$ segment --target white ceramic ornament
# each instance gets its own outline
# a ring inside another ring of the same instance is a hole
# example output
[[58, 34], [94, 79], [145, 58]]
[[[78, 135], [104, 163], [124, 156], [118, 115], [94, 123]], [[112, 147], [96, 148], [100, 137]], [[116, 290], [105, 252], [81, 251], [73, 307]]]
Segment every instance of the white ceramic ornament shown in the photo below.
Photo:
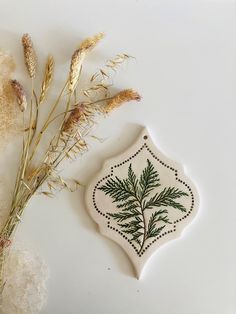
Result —
[[99, 226], [100, 232], [118, 243], [125, 251], [128, 255], [135, 269], [138, 278], [140, 278], [141, 273], [146, 262], [159, 247], [170, 240], [178, 237], [187, 224], [192, 220], [196, 213], [198, 208], [198, 194], [193, 184], [186, 176], [181, 165], [171, 160], [162, 154], [156, 147], [152, 141], [147, 129], [145, 127], [135, 143], [123, 153], [105, 161], [103, 167], [89, 185], [86, 191], [86, 201], [88, 210], [91, 216]]

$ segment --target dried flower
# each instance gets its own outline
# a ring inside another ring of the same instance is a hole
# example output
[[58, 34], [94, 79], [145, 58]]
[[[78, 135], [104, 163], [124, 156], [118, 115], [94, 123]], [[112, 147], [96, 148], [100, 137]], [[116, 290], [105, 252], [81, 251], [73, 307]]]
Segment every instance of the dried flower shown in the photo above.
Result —
[[20, 109], [22, 112], [26, 110], [27, 106], [26, 95], [23, 86], [16, 80], [11, 80], [11, 85], [14, 91], [17, 98], [17, 99]]
[[52, 79], [54, 67], [54, 60], [52, 56], [49, 56], [46, 63], [44, 77], [41, 88], [41, 93], [39, 99], [39, 103], [40, 103], [44, 100], [45, 96], [46, 93], [50, 85]]
[[78, 125], [78, 124], [81, 119], [83, 115], [83, 105], [78, 105], [71, 111], [69, 116], [65, 123], [63, 128], [63, 132], [68, 133], [68, 134], [73, 133], [76, 129]]
[[94, 48], [97, 44], [104, 36], [104, 34], [103, 33], [99, 33], [97, 34], [92, 37], [90, 37], [86, 39], [83, 41], [82, 42], [79, 47], [80, 50], [90, 50]]
[[36, 71], [37, 60], [36, 55], [31, 38], [29, 35], [30, 34], [24, 34], [22, 37], [22, 42], [24, 53], [25, 64], [28, 71], [30, 77], [33, 78], [35, 77]]
[[104, 37], [103, 33], [100, 33], [90, 38], [85, 39], [81, 44], [77, 50], [73, 53], [71, 60], [69, 78], [69, 91], [72, 93], [74, 90], [78, 81], [81, 70], [82, 64], [87, 53], [96, 46], [96, 44]]
[[128, 102], [133, 100], [140, 101], [141, 97], [137, 92], [131, 89], [127, 89], [118, 93], [108, 100], [106, 104], [105, 103], [104, 111], [107, 113], [118, 107], [125, 102]]

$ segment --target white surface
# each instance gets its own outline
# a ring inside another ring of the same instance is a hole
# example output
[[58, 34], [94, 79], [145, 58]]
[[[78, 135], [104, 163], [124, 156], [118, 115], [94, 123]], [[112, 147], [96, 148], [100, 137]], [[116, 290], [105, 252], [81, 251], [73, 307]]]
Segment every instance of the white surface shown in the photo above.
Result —
[[131, 143], [138, 133], [140, 124], [148, 125], [157, 144], [172, 159], [185, 164], [187, 172], [198, 185], [201, 199], [201, 207], [198, 216], [182, 238], [172, 242], [160, 249], [150, 262], [142, 280], [138, 281], [134, 278], [131, 265], [124, 252], [114, 243], [98, 234], [96, 227], [86, 212], [83, 200], [83, 190], [73, 194], [63, 192], [53, 199], [35, 197], [28, 209], [17, 234], [18, 240], [28, 248], [34, 249], [45, 258], [51, 270], [49, 285], [49, 301], [42, 314], [128, 314], [132, 313], [189, 314], [232, 314], [236, 312], [236, 251], [234, 241], [236, 234], [235, 222], [236, 216], [235, 194], [236, 176], [236, 139], [236, 1], [193, 1], [189, 0], [135, 1], [88, 0], [28, 1], [1, 0], [0, 18], [1, 22], [1, 47], [12, 50], [20, 63], [19, 70], [24, 68], [20, 56], [21, 47], [17, 41], [23, 32], [30, 32], [42, 57], [49, 51], [54, 53], [57, 63], [63, 66], [80, 38], [101, 31], [107, 32], [107, 37], [90, 58], [93, 65], [119, 52], [127, 52], [136, 57], [136, 61], [130, 63], [121, 70], [116, 82], [118, 87], [135, 87], [143, 96], [143, 103], [126, 105], [99, 126], [96, 135], [108, 138], [103, 144], [95, 143], [88, 154], [79, 161], [66, 167], [65, 176], [73, 175], [86, 183], [100, 167], [104, 158], [120, 151]]

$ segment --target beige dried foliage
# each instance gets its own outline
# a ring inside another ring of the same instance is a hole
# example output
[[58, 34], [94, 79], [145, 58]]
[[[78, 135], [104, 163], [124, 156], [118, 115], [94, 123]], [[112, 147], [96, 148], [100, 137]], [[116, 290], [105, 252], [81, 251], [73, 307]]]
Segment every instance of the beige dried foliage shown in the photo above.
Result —
[[18, 132], [20, 128], [19, 109], [15, 103], [15, 97], [12, 92], [12, 88], [10, 82], [11, 76], [15, 69], [15, 64], [12, 56], [5, 52], [0, 51], [0, 122], [1, 120], [0, 127], [0, 145], [6, 142], [6, 139], [9, 139], [9, 137]]
[[[85, 102], [78, 95], [81, 91], [81, 87], [75, 92], [80, 76], [83, 61], [88, 52], [96, 46], [103, 36], [101, 33], [90, 38], [84, 40], [72, 56], [69, 75], [59, 94], [52, 103], [48, 102], [49, 110], [43, 122], [38, 124], [43, 108], [39, 104], [44, 98], [51, 81], [53, 69], [53, 59], [49, 59], [47, 64], [44, 78], [40, 92], [41, 100], [39, 100], [37, 86], [33, 79], [36, 73], [36, 56], [30, 36], [26, 33], [22, 38], [25, 63], [31, 79], [30, 85], [31, 93], [27, 92], [29, 108], [21, 114], [15, 100], [15, 94], [22, 110], [26, 107], [24, 88], [16, 81], [11, 80], [12, 73], [14, 68], [12, 59], [4, 54], [0, 55], [0, 138], [3, 139], [5, 135], [9, 136], [11, 129], [17, 129], [17, 118], [22, 119], [21, 133], [22, 137], [22, 149], [13, 192], [9, 193], [11, 200], [9, 214], [0, 232], [0, 299], [5, 283], [4, 268], [6, 255], [5, 244], [9, 244], [18, 225], [29, 201], [35, 194], [41, 191], [45, 195], [51, 197], [57, 189], [67, 188], [72, 191], [80, 184], [73, 180], [73, 185], [61, 178], [59, 166], [67, 159], [74, 159], [88, 150], [87, 139], [96, 120], [98, 114], [108, 113], [125, 102], [133, 100], [140, 100], [139, 94], [132, 89], [124, 90], [111, 97], [106, 96], [109, 85], [103, 81], [109, 77], [109, 70], [115, 70], [128, 56], [123, 54], [108, 62], [105, 70], [100, 70], [100, 76], [95, 81], [91, 80], [93, 84], [91, 91], [105, 91], [105, 96], [98, 96], [94, 99]], [[51, 125], [55, 126], [54, 132]], [[44, 144], [48, 141], [48, 145]]]
[[[9, 173], [5, 171], [1, 168], [0, 181], [0, 187], [1, 185], [0, 194], [0, 230], [2, 229], [7, 219], [9, 214], [9, 210], [11, 202], [11, 193], [8, 192], [11, 190], [11, 182]], [[1, 238], [0, 236], [0, 240], [1, 242]], [[0, 312], [1, 314], [1, 310]]]
[[98, 98], [99, 96], [105, 98], [105, 97], [109, 97], [110, 91], [110, 89], [113, 85], [113, 80], [112, 80], [114, 73], [116, 73], [119, 67], [126, 61], [131, 58], [133, 58], [129, 55], [124, 53], [119, 53], [121, 54], [117, 54], [114, 58], [108, 60], [104, 66], [105, 67], [101, 68], [92, 75], [89, 82], [90, 83], [88, 87], [86, 89], [82, 90], [83, 95], [85, 96], [91, 101]]
[[50, 86], [52, 80], [54, 68], [54, 58], [51, 56], [49, 56], [46, 63], [44, 76], [41, 88], [41, 93], [39, 99], [39, 103], [42, 103], [45, 97], [47, 91]]
[[70, 112], [68, 119], [66, 120], [63, 128], [63, 132], [70, 134], [71, 133], [78, 129], [79, 125], [81, 125], [89, 123], [90, 120], [92, 115], [94, 114], [92, 110], [90, 110], [90, 108], [91, 106], [84, 104], [86, 103], [81, 103], [77, 105], [76, 105], [74, 109]]
[[69, 76], [69, 83], [68, 87], [70, 92], [72, 93], [74, 91], [79, 78], [82, 66], [82, 64], [87, 53], [95, 47], [100, 40], [104, 37], [104, 33], [100, 33], [92, 37], [86, 39], [80, 44], [79, 48], [75, 50], [72, 56], [71, 60]]
[[90, 83], [96, 81], [100, 82], [104, 84], [104, 82], [111, 78], [111, 69], [113, 73], [116, 72], [119, 67], [127, 60], [131, 58], [133, 58], [129, 55], [124, 53], [119, 53], [121, 54], [117, 54], [114, 58], [108, 60], [103, 68], [101, 68], [91, 76], [90, 81]]
[[24, 89], [20, 82], [16, 80], [11, 80], [10, 82], [13, 90], [16, 96], [18, 104], [19, 104], [20, 109], [22, 112], [26, 110], [27, 106], [26, 94]]
[[90, 50], [94, 48], [101, 39], [103, 39], [104, 35], [104, 34], [100, 32], [100, 33], [97, 34], [91, 37], [86, 38], [84, 41], [83, 40], [79, 47], [80, 50]]
[[73, 92], [75, 88], [78, 81], [82, 65], [83, 61], [85, 57], [85, 52], [78, 49], [73, 53], [71, 60], [70, 70], [69, 77], [69, 92]]
[[63, 131], [66, 133], [71, 133], [75, 127], [79, 122], [81, 117], [81, 110], [78, 106], [71, 111], [71, 112], [63, 128]]
[[[2, 229], [7, 218], [9, 214], [9, 204], [5, 199], [5, 197], [1, 195], [0, 200], [0, 204], [1, 208], [0, 213], [0, 230]], [[2, 182], [0, 183], [4, 184], [4, 182]]]
[[30, 168], [29, 166], [29, 170], [28, 168], [26, 174], [27, 181], [30, 181], [33, 177], [37, 176], [38, 168], [37, 168], [33, 166], [31, 166]]
[[30, 77], [33, 78], [35, 77], [36, 73], [37, 59], [33, 44], [33, 43], [29, 34], [24, 34], [22, 37], [22, 43], [24, 55], [25, 64]]
[[122, 91], [121, 91], [109, 99], [106, 103], [104, 107], [104, 111], [107, 113], [111, 112], [111, 111], [120, 106], [124, 103], [126, 102], [133, 101], [131, 100], [139, 101], [141, 100], [141, 96], [135, 91], [132, 89], [127, 89]]

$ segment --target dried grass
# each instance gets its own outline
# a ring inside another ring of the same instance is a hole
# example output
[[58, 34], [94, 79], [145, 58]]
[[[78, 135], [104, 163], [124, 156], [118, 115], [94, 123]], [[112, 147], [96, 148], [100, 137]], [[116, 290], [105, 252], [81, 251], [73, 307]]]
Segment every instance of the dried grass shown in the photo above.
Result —
[[26, 94], [24, 89], [22, 85], [16, 80], [11, 80], [10, 82], [14, 92], [17, 98], [17, 101], [19, 105], [20, 109], [22, 112], [26, 110], [27, 106]]
[[7, 53], [0, 51], [0, 122], [1, 120], [0, 127], [0, 146], [6, 145], [4, 144], [7, 142], [5, 141], [11, 139], [9, 138], [19, 132], [20, 127], [19, 110], [15, 105], [15, 99], [10, 82], [10, 79], [15, 69], [15, 64], [12, 56]]
[[47, 91], [50, 86], [52, 80], [54, 68], [54, 58], [51, 56], [49, 56], [46, 63], [44, 76], [43, 81], [41, 87], [41, 93], [39, 99], [39, 104], [42, 103], [45, 97]]
[[109, 113], [116, 108], [122, 105], [123, 103], [131, 101], [139, 101], [141, 100], [141, 96], [135, 91], [131, 89], [127, 89], [118, 93], [109, 99], [104, 107], [104, 111], [107, 113]]
[[24, 34], [22, 37], [22, 43], [24, 55], [25, 64], [30, 77], [30, 78], [34, 78], [36, 74], [37, 59], [33, 44], [33, 43], [29, 34]]
[[[97, 97], [97, 99], [82, 103], [77, 101], [77, 87], [84, 59], [88, 52], [92, 50], [103, 37], [101, 33], [83, 41], [79, 47], [73, 54], [71, 59], [69, 76], [57, 98], [52, 104], [48, 104], [49, 112], [41, 128], [37, 127], [42, 107], [38, 105], [44, 100], [52, 79], [54, 64], [52, 56], [47, 60], [44, 78], [39, 93], [34, 90], [33, 78], [35, 77], [37, 61], [36, 56], [30, 36], [26, 33], [22, 38], [25, 63], [31, 80], [29, 97], [27, 101], [29, 105], [26, 109], [26, 98], [24, 90], [18, 81], [9, 82], [12, 71], [10, 65], [4, 73], [4, 76], [0, 82], [0, 135], [2, 130], [9, 134], [7, 127], [14, 119], [15, 114], [22, 117], [25, 123], [22, 134], [22, 143], [23, 147], [8, 217], [0, 233], [0, 238], [10, 242], [14, 232], [20, 221], [25, 208], [32, 196], [40, 192], [49, 197], [53, 196], [56, 189], [66, 188], [71, 191], [80, 184], [74, 179], [72, 188], [59, 174], [58, 166], [66, 159], [73, 159], [88, 150], [87, 139], [97, 113], [109, 113], [125, 102], [133, 100], [140, 100], [139, 94], [131, 89], [124, 90], [111, 97]], [[5, 255], [4, 246], [0, 250], [0, 297], [4, 284], [3, 268]], [[100, 70], [101, 77], [96, 77], [96, 85], [108, 92], [110, 87], [103, 82], [104, 77], [109, 76], [105, 71]], [[114, 61], [107, 62], [107, 68], [114, 69], [128, 56], [123, 54]], [[44, 136], [46, 135], [51, 138], [43, 154], [38, 158], [38, 147], [45, 147]], [[13, 89], [14, 90], [23, 113], [15, 106]], [[0, 70], [1, 68], [1, 54], [0, 56]], [[48, 127], [55, 125], [54, 129]], [[64, 108], [58, 113], [59, 108]]]
[[71, 61], [69, 76], [69, 92], [73, 92], [74, 91], [80, 75], [82, 64], [88, 52], [92, 50], [104, 36], [103, 33], [98, 33], [100, 34], [95, 35], [92, 37], [86, 39], [80, 44], [79, 48], [75, 50], [72, 56]]

